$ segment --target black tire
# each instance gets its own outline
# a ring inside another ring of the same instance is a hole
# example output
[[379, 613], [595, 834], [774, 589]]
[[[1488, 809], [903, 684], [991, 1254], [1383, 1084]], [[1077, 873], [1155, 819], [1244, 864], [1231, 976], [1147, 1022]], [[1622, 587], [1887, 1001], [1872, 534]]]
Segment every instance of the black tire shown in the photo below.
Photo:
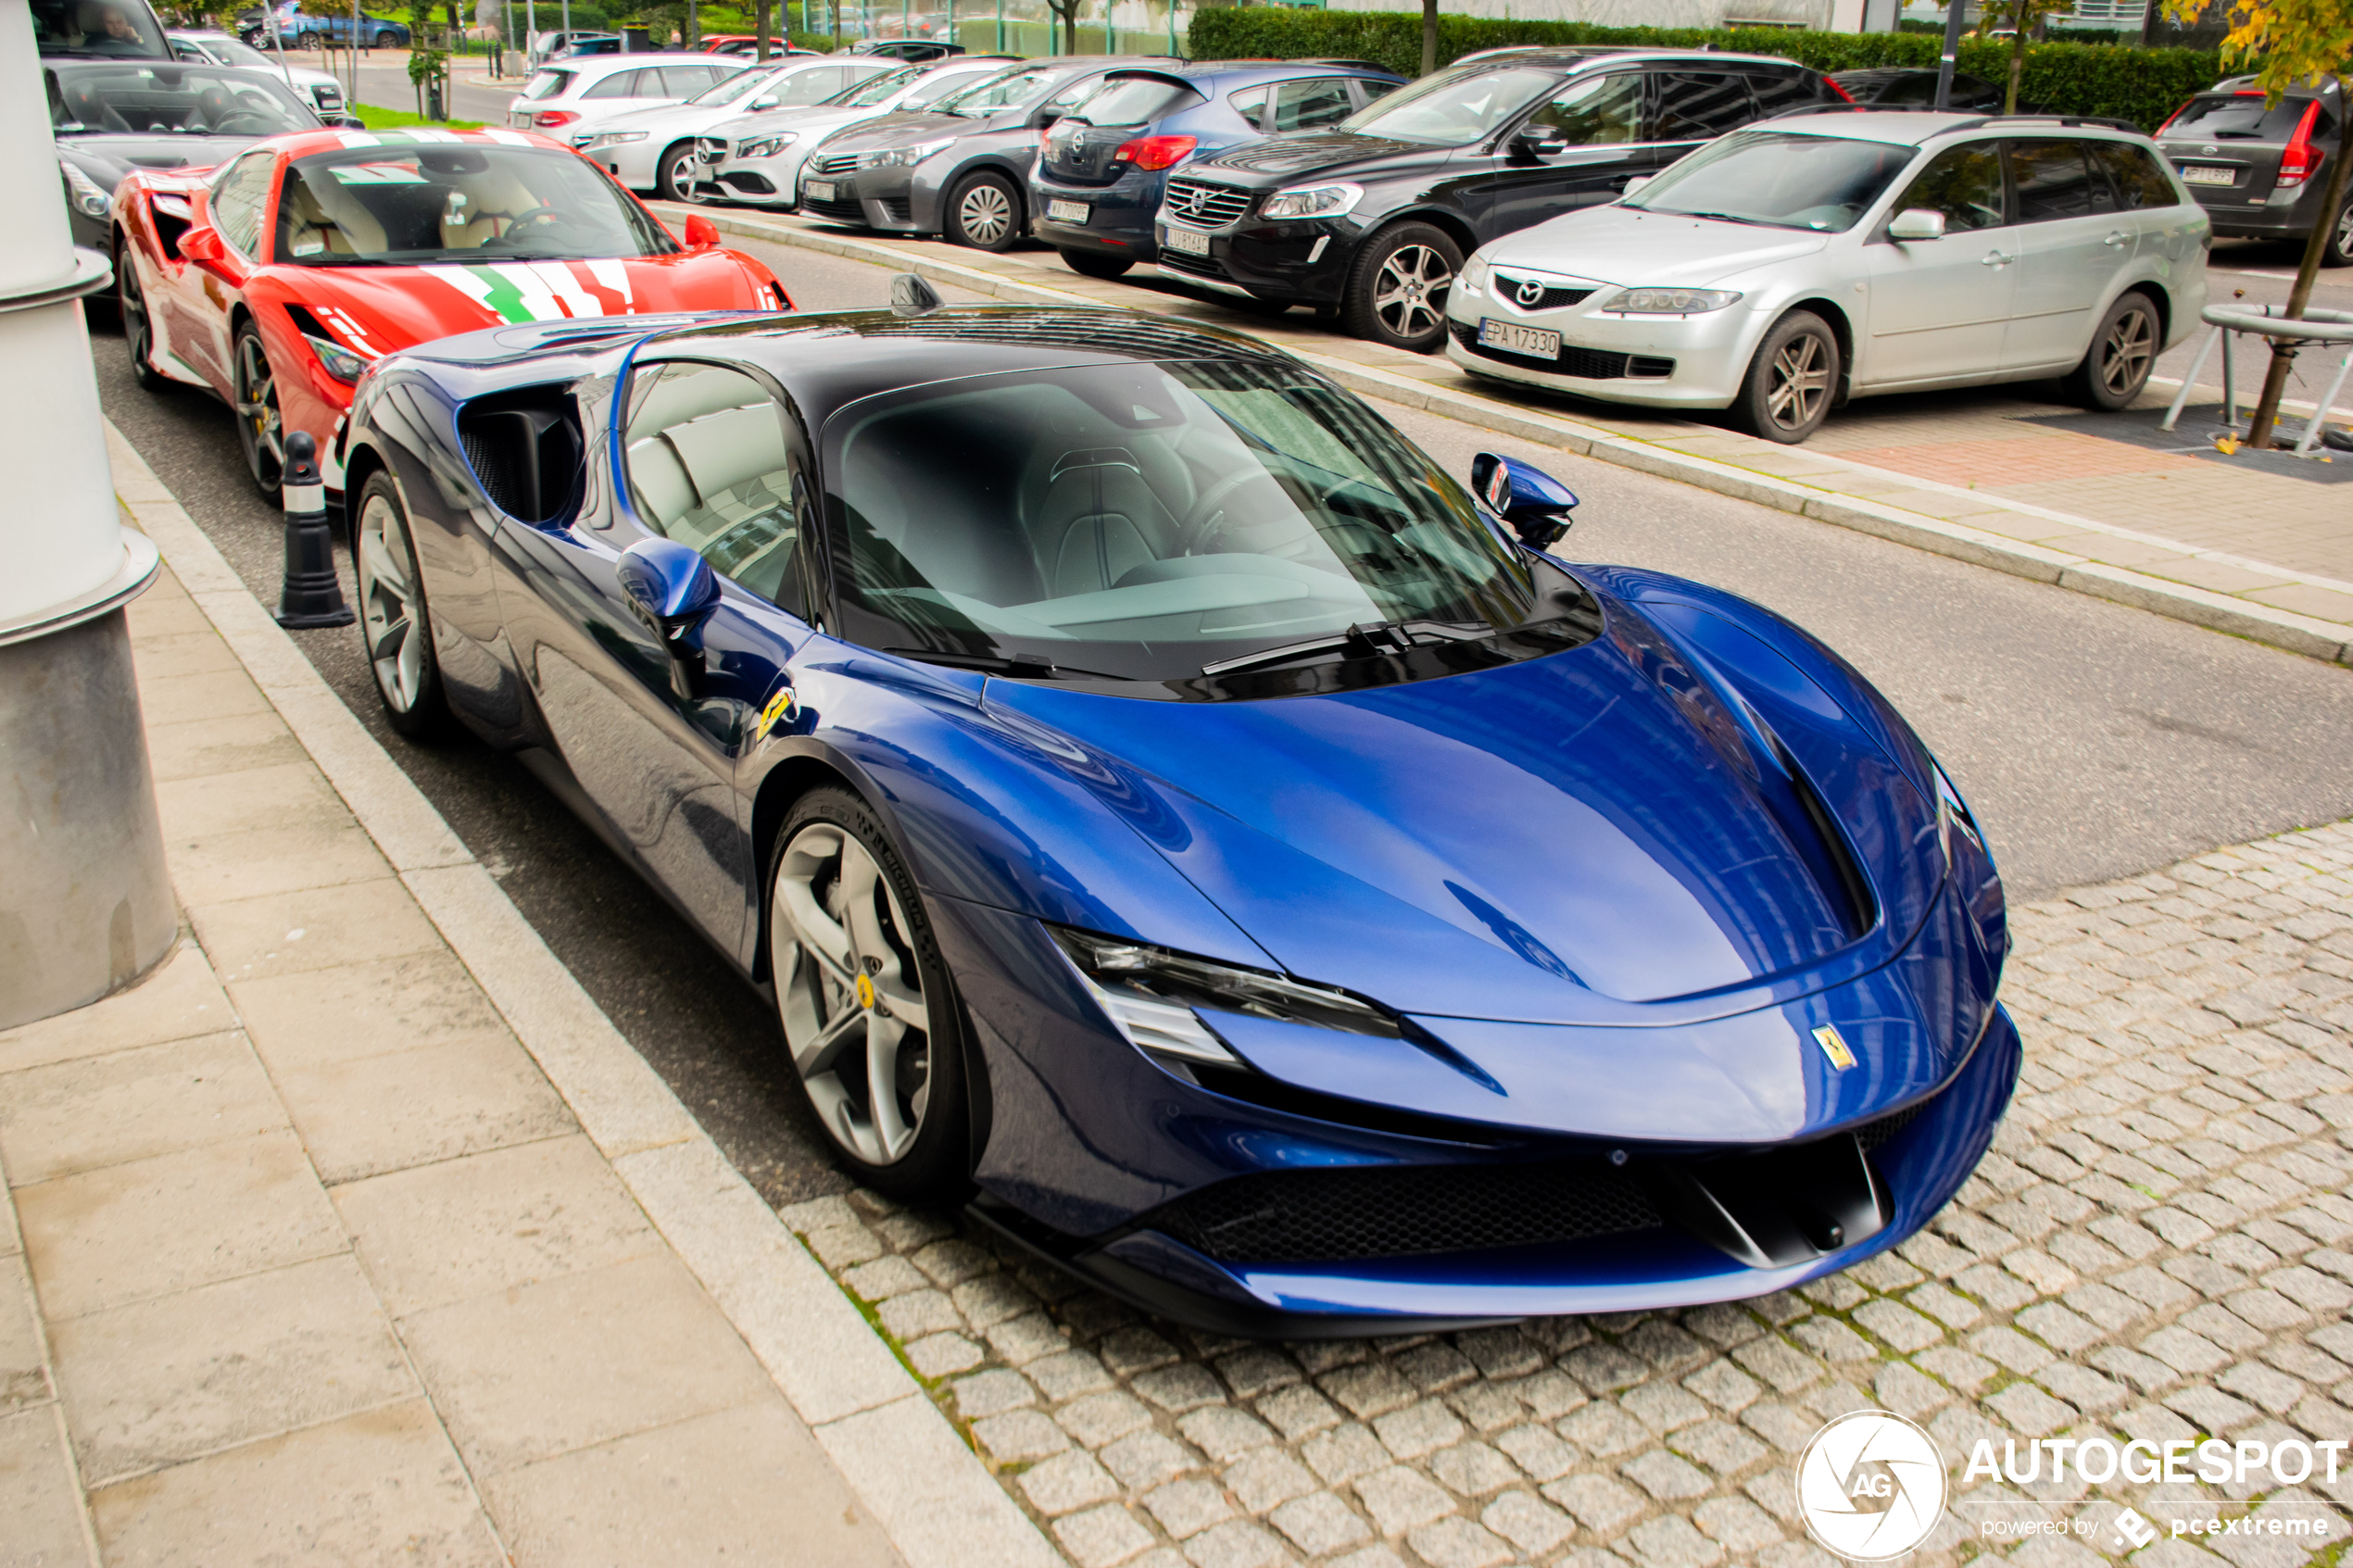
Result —
[[1777, 321], [1758, 347], [1731, 409], [1735, 421], [1753, 434], [1787, 445], [1804, 442], [1822, 425], [1841, 389], [1843, 359], [1836, 334], [1823, 320], [1808, 311], [1793, 310]]
[[[662, 152], [656, 165], [657, 193], [663, 200], [698, 204], [704, 199], [695, 180], [697, 155], [695, 139], [686, 139], [673, 144]], [[682, 185], [677, 177], [682, 171], [686, 175], [686, 182]]]
[[2322, 264], [2331, 267], [2353, 266], [2353, 201], [2349, 201], [2343, 211], [2337, 216], [2334, 227], [2323, 248]]
[[[862, 800], [844, 788], [814, 790], [797, 802], [770, 850], [765, 897], [779, 1026], [794, 1074], [845, 1167], [863, 1185], [895, 1196], [953, 1198], [969, 1179], [969, 1124], [959, 1009], [919, 894], [889, 834]], [[877, 1115], [872, 1084], [876, 1048], [890, 1051], [887, 1115]], [[910, 1057], [907, 1044], [920, 1032], [920, 1061]], [[920, 998], [908, 995], [911, 972], [922, 988]]]
[[954, 186], [942, 211], [947, 239], [951, 243], [997, 254], [1007, 250], [1025, 233], [1026, 224], [1022, 196], [1012, 182], [1000, 173], [984, 170], [966, 177]]
[[1103, 280], [1118, 279], [1131, 270], [1135, 264], [1134, 258], [1101, 251], [1070, 248], [1059, 250], [1060, 257], [1071, 270], [1086, 277]]
[[2082, 362], [2059, 382], [2064, 395], [2069, 400], [2095, 410], [2114, 411], [2128, 408], [2145, 388], [2163, 344], [2158, 308], [2146, 295], [2134, 290], [2120, 296], [2103, 317]]
[[364, 659], [370, 668], [389, 725], [404, 736], [426, 740], [446, 734], [453, 726], [435, 655], [430, 608], [405, 507], [389, 474], [378, 471], [366, 481], [351, 508], [351, 536], [357, 590], [355, 609]]
[[379, 31], [374, 34], [373, 43], [375, 48], [390, 48], [398, 46], [398, 35], [389, 31]]
[[266, 348], [254, 323], [249, 319], [240, 323], [233, 340], [232, 403], [250, 477], [260, 492], [275, 505], [279, 495], [283, 469], [283, 427], [274, 382], [274, 370], [269, 363]]
[[168, 389], [171, 383], [153, 367], [153, 333], [143, 289], [126, 243], [117, 245], [115, 264], [118, 311], [135, 383], [145, 392], [159, 394]]
[[1435, 352], [1444, 341], [1446, 295], [1463, 262], [1462, 250], [1449, 235], [1429, 224], [1403, 221], [1378, 232], [1361, 247], [1342, 293], [1340, 320], [1351, 335], [1415, 352]]

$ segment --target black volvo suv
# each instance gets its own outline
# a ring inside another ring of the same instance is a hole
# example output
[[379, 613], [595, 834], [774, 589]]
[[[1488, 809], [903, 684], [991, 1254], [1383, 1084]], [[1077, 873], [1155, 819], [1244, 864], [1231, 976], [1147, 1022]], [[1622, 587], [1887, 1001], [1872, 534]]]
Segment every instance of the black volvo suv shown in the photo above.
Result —
[[1354, 335], [1426, 352], [1442, 342], [1445, 295], [1464, 257], [1480, 244], [1579, 207], [1614, 201], [1631, 179], [1654, 174], [1705, 140], [1788, 109], [1845, 97], [1821, 75], [1786, 60], [1705, 52], [1524, 47], [1482, 53], [1387, 95], [1328, 131], [1264, 138], [1172, 173], [1154, 228], [1164, 274], [1269, 305], [1308, 304], [1338, 316]]

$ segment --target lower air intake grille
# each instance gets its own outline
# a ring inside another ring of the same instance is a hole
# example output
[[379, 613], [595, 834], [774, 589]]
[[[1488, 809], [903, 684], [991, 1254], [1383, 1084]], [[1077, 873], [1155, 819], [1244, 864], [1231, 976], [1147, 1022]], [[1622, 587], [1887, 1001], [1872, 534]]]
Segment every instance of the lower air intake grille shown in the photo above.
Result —
[[802, 212], [809, 215], [844, 223], [863, 224], [866, 219], [862, 203], [855, 200], [816, 201], [804, 197], [800, 205]]
[[1223, 279], [1229, 276], [1227, 269], [1220, 263], [1207, 257], [1202, 257], [1163, 246], [1156, 254], [1156, 264], [1163, 268], [1201, 275]]
[[1855, 1129], [1855, 1135], [1865, 1153], [1870, 1153], [1891, 1142], [1906, 1127], [1929, 1109], [1931, 1101], [1924, 1100]]
[[1142, 1221], [1216, 1260], [1234, 1263], [1298, 1262], [1429, 1254], [1553, 1242], [1651, 1229], [1664, 1223], [1633, 1178], [1603, 1165], [1519, 1164], [1340, 1168], [1252, 1174], [1215, 1184], [1168, 1205]]

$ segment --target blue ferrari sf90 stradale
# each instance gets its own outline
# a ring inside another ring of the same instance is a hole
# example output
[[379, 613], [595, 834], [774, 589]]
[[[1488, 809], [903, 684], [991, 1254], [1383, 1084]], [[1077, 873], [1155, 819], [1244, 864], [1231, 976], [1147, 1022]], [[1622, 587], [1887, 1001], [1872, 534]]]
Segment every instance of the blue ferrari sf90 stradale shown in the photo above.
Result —
[[344, 447], [366, 647], [393, 724], [411, 735], [455, 724], [524, 758], [775, 1004], [780, 1052], [857, 1181], [959, 1202], [1019, 1243], [1145, 1309], [1226, 1333], [1328, 1336], [1746, 1298], [1846, 1267], [1908, 1236], [1946, 1202], [1985, 1151], [2020, 1068], [2020, 1039], [1994, 997], [2007, 945], [2002, 888], [1969, 810], [1906, 721], [1852, 669], [1806, 633], [1736, 595], [1650, 571], [1568, 564], [1549, 553], [1576, 498], [1534, 469], [1491, 456], [1460, 485], [1348, 391], [1250, 338], [1114, 311], [939, 307], [912, 285], [889, 311], [528, 324], [446, 340], [381, 360], [360, 386]]

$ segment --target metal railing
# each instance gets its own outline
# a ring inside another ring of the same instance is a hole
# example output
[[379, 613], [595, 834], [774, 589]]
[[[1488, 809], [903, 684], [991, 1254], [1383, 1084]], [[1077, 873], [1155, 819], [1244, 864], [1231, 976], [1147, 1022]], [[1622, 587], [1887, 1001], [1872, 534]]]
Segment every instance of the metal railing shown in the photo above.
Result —
[[2222, 383], [2225, 421], [2233, 431], [2238, 430], [2238, 406], [2234, 370], [2234, 338], [2250, 334], [2270, 340], [2291, 339], [2302, 344], [2345, 344], [2347, 350], [2327, 392], [2322, 395], [2294, 451], [2296, 456], [2309, 456], [2320, 439], [2330, 411], [2353, 370], [2353, 312], [2309, 308], [2302, 319], [2290, 320], [2279, 313], [2284, 307], [2208, 306], [2200, 317], [2210, 328], [2158, 429], [2171, 432], [2219, 340], [2222, 345]]

